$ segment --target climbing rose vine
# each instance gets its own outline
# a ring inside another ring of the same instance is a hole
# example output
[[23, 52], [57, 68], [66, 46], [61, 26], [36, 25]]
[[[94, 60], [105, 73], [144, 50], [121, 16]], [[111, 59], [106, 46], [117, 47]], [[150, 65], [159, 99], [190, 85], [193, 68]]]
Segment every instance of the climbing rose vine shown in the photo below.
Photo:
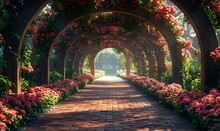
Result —
[[215, 61], [219, 61], [220, 59], [220, 47], [218, 47], [214, 50], [216, 51], [211, 52], [210, 55]]

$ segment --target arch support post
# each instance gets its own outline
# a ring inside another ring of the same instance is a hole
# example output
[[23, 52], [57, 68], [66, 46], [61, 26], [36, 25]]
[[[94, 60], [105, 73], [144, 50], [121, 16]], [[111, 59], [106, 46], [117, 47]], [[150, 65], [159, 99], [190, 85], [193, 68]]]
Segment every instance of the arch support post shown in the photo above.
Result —
[[58, 72], [62, 75], [62, 80], [66, 78], [65, 66], [66, 62], [65, 54], [63, 53], [60, 54], [62, 55], [59, 55], [57, 63], [57, 68]]
[[[201, 73], [202, 71], [201, 80], [202, 81], [201, 86], [202, 86], [204, 91], [208, 93], [213, 87], [217, 87], [219, 74], [218, 73], [219, 69], [219, 65], [209, 56], [210, 52], [214, 51], [217, 46], [218, 48], [218, 42], [212, 24], [204, 10], [198, 6], [196, 6], [195, 7], [195, 3], [191, 2], [186, 2], [179, 0], [170, 0], [174, 3], [182, 10], [192, 25], [195, 31], [199, 41], [201, 52]], [[196, 4], [200, 4], [201, 3], [196, 3]], [[208, 31], [208, 36], [207, 34]]]
[[90, 67], [91, 73], [94, 77], [95, 75], [95, 61], [96, 53], [92, 53], [90, 59]]
[[144, 75], [144, 58], [142, 54], [138, 55], [140, 56], [136, 56], [140, 58], [138, 60], [137, 58], [138, 70], [138, 75]]
[[129, 75], [131, 72], [131, 58], [130, 54], [127, 54], [125, 55], [126, 59], [126, 75]]
[[78, 56], [74, 58], [73, 63], [73, 67], [72, 65], [73, 69], [72, 67], [73, 71], [73, 77], [76, 76], [80, 75], [81, 74], [82, 74], [83, 69], [82, 71], [83, 62], [81, 62], [82, 60], [81, 61], [82, 57], [81, 54], [79, 55]]
[[50, 70], [49, 55], [49, 51], [46, 51], [44, 56], [41, 56], [41, 60], [40, 58], [41, 63], [42, 64], [38, 65], [40, 69], [41, 72], [38, 79], [39, 83], [39, 84], [43, 85], [41, 84], [49, 84], [50, 80], [50, 73], [49, 75]]
[[15, 94], [19, 94], [21, 91], [20, 75], [20, 66], [21, 62], [17, 60], [17, 58], [13, 55], [9, 49], [5, 48], [4, 51], [4, 52], [3, 56], [5, 61], [6, 61], [6, 65], [3, 70], [3, 73], [5, 77], [6, 75], [13, 84], [14, 84], [11, 88], [12, 92], [17, 93]]
[[157, 58], [157, 67], [158, 69], [157, 78], [160, 82], [163, 73], [165, 72], [165, 57], [164, 59], [165, 56], [161, 47], [156, 47], [155, 45], [155, 54]]
[[84, 71], [83, 72], [84, 66], [83, 68], [84, 64], [84, 62], [86, 55], [85, 57], [81, 57], [79, 60], [79, 75], [82, 75]]
[[[66, 61], [65, 67], [66, 71], [65, 69], [65, 78], [67, 78], [72, 79], [73, 77], [73, 60], [71, 59], [72, 60], [68, 60], [67, 57], [65, 61]], [[72, 63], [70, 66], [66, 66], [71, 63]], [[68, 63], [68, 64], [67, 65], [67, 63]]]

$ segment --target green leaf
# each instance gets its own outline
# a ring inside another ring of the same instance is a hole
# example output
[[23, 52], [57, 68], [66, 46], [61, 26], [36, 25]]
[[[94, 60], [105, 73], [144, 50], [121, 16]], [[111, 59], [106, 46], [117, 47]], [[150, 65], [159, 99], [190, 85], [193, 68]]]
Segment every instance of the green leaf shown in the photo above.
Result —
[[21, 40], [21, 36], [16, 33], [13, 35], [13, 36], [17, 38], [19, 40]]

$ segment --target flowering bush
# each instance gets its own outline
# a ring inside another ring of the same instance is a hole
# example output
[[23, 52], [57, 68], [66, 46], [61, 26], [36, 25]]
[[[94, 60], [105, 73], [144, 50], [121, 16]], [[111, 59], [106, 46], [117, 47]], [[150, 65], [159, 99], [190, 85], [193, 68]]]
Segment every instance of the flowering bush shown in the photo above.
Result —
[[160, 0], [153, 0], [151, 1], [150, 1], [148, 6], [147, 7], [148, 12], [153, 13], [151, 12], [155, 13], [155, 15], [156, 19], [161, 20], [163, 20], [167, 25], [171, 27], [172, 32], [178, 36], [180, 36], [184, 34], [184, 28], [183, 28], [178, 25], [178, 21], [176, 20], [174, 16], [176, 13], [176, 11], [174, 7], [172, 6], [167, 5], [164, 1]]
[[12, 126], [17, 127], [19, 124], [19, 122], [22, 118], [22, 116], [18, 115], [18, 111], [13, 110], [15, 109], [10, 109], [5, 105], [1, 102], [0, 103], [0, 112], [1, 110], [0, 117], [0, 130], [2, 131], [7, 129], [11, 129], [9, 128], [11, 127], [6, 125], [14, 125]]
[[179, 48], [182, 49], [186, 48], [190, 48], [192, 45], [191, 41], [184, 39], [186, 38], [178, 37], [177, 40], [179, 44]]
[[190, 92], [186, 90], [184, 90], [182, 86], [178, 84], [173, 83], [171, 84], [166, 84], [162, 82], [160, 82], [152, 78], [131, 74], [127, 76], [123, 75], [122, 77], [125, 78], [135, 84], [140, 86], [145, 92], [146, 90], [148, 94], [155, 96], [161, 101], [172, 106], [175, 110], [188, 116], [198, 127], [211, 130], [220, 130], [220, 92], [216, 89], [212, 89], [207, 95], [205, 92], [201, 91], [194, 91]]
[[92, 82], [94, 78], [93, 75], [89, 74], [85, 76], [84, 75], [80, 75], [74, 78], [74, 79], [78, 81], [80, 83], [78, 85], [80, 89], [84, 88], [85, 87], [87, 83], [91, 83]]
[[63, 99], [69, 97], [69, 95], [70, 95], [78, 91], [79, 82], [75, 80], [68, 79], [64, 79], [66, 80], [60, 81], [60, 80], [56, 82], [55, 82], [52, 84], [46, 85], [46, 86], [51, 88], [55, 91], [60, 95], [61, 95], [61, 99]]
[[220, 1], [218, 0], [211, 0], [207, 1], [203, 1], [201, 4], [201, 7], [204, 8], [204, 9], [206, 12], [213, 25], [214, 28], [219, 29], [220, 29], [220, 20], [219, 22], [220, 16]]
[[22, 65], [24, 66], [20, 67], [22, 68], [22, 71], [29, 73], [33, 71], [34, 71], [32, 66], [31, 65], [27, 66]]
[[210, 55], [215, 61], [220, 61], [220, 47], [218, 47], [214, 50], [216, 51], [211, 52]]
[[212, 128], [213, 130], [220, 129], [220, 126], [217, 126], [214, 122], [215, 119], [220, 118], [220, 94], [218, 90], [216, 89], [212, 89], [209, 94], [205, 95], [202, 97], [198, 99], [194, 99], [189, 105], [187, 109], [191, 114], [193, 117], [197, 117], [197, 120], [193, 121], [195, 122], [202, 125], [208, 126], [212, 125]]
[[29, 87], [26, 91], [22, 92], [19, 94], [14, 94], [10, 91], [9, 91], [4, 95], [0, 98], [0, 130], [14, 130], [30, 121], [31, 119], [44, 111], [44, 109], [50, 108], [50, 107], [55, 105], [61, 100], [78, 91], [78, 87], [80, 82], [82, 82], [80, 80], [83, 80], [83, 83], [86, 82], [86, 84], [92, 80], [93, 76], [89, 74], [90, 75], [79, 76], [80, 79], [76, 80], [72, 79], [66, 79], [62, 81], [58, 81], [48, 85], [39, 86], [33, 87]]

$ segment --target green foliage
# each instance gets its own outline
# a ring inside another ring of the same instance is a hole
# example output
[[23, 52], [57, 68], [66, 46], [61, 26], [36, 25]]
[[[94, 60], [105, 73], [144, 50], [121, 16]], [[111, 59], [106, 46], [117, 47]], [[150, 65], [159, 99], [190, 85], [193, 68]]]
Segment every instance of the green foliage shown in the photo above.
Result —
[[115, 75], [117, 71], [117, 70], [122, 69], [122, 67], [121, 63], [122, 57], [118, 58], [118, 57], [115, 52], [115, 51], [110, 48], [111, 49], [106, 49], [102, 51], [98, 54], [96, 58], [96, 62], [95, 65], [96, 69], [105, 71], [106, 73], [106, 75]]
[[172, 82], [172, 72], [166, 72], [164, 73], [163, 73], [161, 77], [161, 81], [166, 83], [167, 84], [171, 84]]
[[215, 119], [213, 120], [216, 126], [219, 127], [220, 127], [220, 118]]
[[50, 108], [52, 104], [53, 105], [56, 105], [59, 101], [59, 99], [55, 99], [55, 97], [50, 95], [51, 94], [46, 94], [44, 97], [45, 103], [44, 101], [45, 107], [46, 108]]
[[24, 43], [22, 50], [21, 57], [21, 61], [22, 65], [30, 66], [31, 64], [31, 58], [32, 52], [29, 48], [28, 50], [28, 46], [25, 44]]
[[[3, 18], [0, 19], [0, 30], [6, 29], [4, 28], [10, 23], [12, 15], [12, 13], [11, 13], [7, 10], [4, 8], [0, 11], [0, 13], [2, 13]], [[1, 9], [1, 5], [2, 7], [3, 5], [5, 1], [6, 0], [1, 0], [0, 3], [0, 7]]]
[[100, 74], [102, 76], [106, 75], [105, 74], [105, 72], [100, 70], [95, 70], [95, 73]]
[[[220, 15], [218, 11], [217, 10], [215, 11], [214, 12], [215, 8], [214, 10], [215, 7], [214, 6], [210, 4], [206, 4], [205, 8], [204, 9], [212, 23], [212, 24], [215, 29], [220, 29], [220, 23], [219, 18], [220, 20]], [[212, 0], [213, 2], [214, 4], [214, 0]], [[216, 2], [217, 4], [217, 1]]]
[[126, 73], [126, 71], [124, 70], [117, 70], [116, 76], [120, 76], [122, 73]]
[[57, 70], [56, 66], [54, 65], [58, 64], [55, 62], [58, 62], [58, 52], [57, 52], [53, 50], [52, 52], [51, 50], [50, 57], [50, 68], [56, 70]]
[[2, 59], [4, 58], [0, 56], [0, 68], [2, 68], [6, 66], [6, 62]]
[[[36, 86], [37, 84], [36, 85], [37, 81], [37, 77], [39, 77], [36, 75], [39, 75], [35, 72], [29, 72], [31, 73], [26, 72], [22, 72], [21, 77], [26, 81], [28, 81], [23, 84], [26, 85], [25, 83], [29, 82], [28, 83], [28, 85], [31, 86]], [[22, 83], [22, 80], [21, 81]], [[25, 90], [25, 87], [24, 88]]]
[[35, 73], [34, 73], [32, 69], [32, 71], [28, 71], [27, 68], [27, 67], [32, 65], [32, 58], [33, 60], [32, 52], [29, 48], [28, 45], [29, 47], [27, 40], [26, 42], [26, 38], [25, 40], [21, 52], [21, 60], [20, 58], [22, 70], [20, 81], [21, 81], [21, 87], [22, 91], [25, 91], [27, 87], [31, 86], [35, 86], [37, 81], [33, 79], [35, 78], [34, 77]]
[[12, 88], [13, 83], [6, 77], [2, 75], [0, 75], [0, 95], [2, 95], [6, 93], [10, 88], [11, 86]]
[[200, 77], [200, 72], [201, 68], [199, 64], [200, 63], [198, 63], [194, 60], [192, 59], [188, 61], [183, 63], [183, 67], [182, 71], [183, 77], [183, 85], [184, 89], [188, 90], [189, 91], [196, 90], [200, 90], [200, 86], [201, 82]]
[[84, 82], [80, 82], [78, 85], [79, 89], [81, 89], [86, 88], [84, 87], [88, 84]]
[[62, 76], [59, 72], [55, 71], [51, 71], [50, 74], [50, 83], [56, 82], [57, 81], [61, 79], [62, 77]]
[[21, 85], [21, 89], [22, 91], [26, 91], [27, 87], [29, 87], [29, 83], [28, 80], [24, 79], [26, 78], [21, 77], [20, 79]]
[[85, 75], [91, 73], [91, 71], [89, 70], [84, 68], [83, 71], [83, 75]]
[[138, 59], [132, 58], [131, 61], [131, 72], [135, 74], [137, 73], [138, 69], [137, 70], [138, 65], [137, 67], [137, 61], [136, 60]]
[[84, 68], [89, 70], [90, 68], [90, 60], [91, 56], [89, 55], [85, 58], [84, 63]]

